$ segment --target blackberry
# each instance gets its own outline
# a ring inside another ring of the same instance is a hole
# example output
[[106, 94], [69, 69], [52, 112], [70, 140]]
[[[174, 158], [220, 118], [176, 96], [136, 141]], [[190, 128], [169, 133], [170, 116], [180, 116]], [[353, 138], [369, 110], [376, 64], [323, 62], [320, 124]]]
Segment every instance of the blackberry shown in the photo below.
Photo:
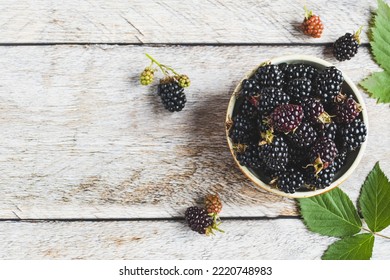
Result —
[[334, 162], [332, 164], [335, 170], [334, 172], [336, 173], [337, 172], [344, 166], [347, 154], [346, 152], [342, 153], [339, 153], [334, 160]]
[[267, 168], [274, 170], [283, 170], [286, 166], [288, 162], [289, 157], [288, 152], [289, 150], [287, 144], [281, 136], [275, 136], [272, 143], [261, 146], [260, 156]]
[[140, 76], [140, 83], [143, 85], [148, 85], [152, 83], [154, 79], [154, 75], [155, 69], [154, 69], [151, 67], [146, 67], [143, 71]]
[[309, 167], [306, 173], [305, 174], [305, 183], [308, 185], [313, 187], [317, 189], [323, 189], [330, 186], [334, 178], [335, 174], [335, 168], [334, 166], [330, 166], [329, 168], [323, 170], [317, 174], [316, 175], [313, 171], [313, 167]]
[[255, 74], [255, 77], [260, 87], [281, 87], [281, 86], [283, 82], [283, 72], [279, 69], [278, 65], [268, 64], [269, 65], [260, 66], [257, 70]]
[[296, 129], [287, 135], [288, 139], [293, 143], [295, 147], [302, 148], [307, 148], [313, 145], [317, 138], [317, 134], [313, 127], [307, 123], [301, 123]]
[[261, 147], [257, 145], [251, 144], [243, 152], [239, 153], [236, 154], [236, 157], [240, 164], [240, 165], [245, 166], [251, 168], [260, 168], [263, 166], [263, 162], [261, 158], [260, 157]]
[[365, 143], [367, 133], [367, 129], [364, 123], [359, 119], [355, 119], [352, 123], [344, 125], [340, 127], [339, 132], [337, 136], [337, 140], [338, 145], [342, 151], [351, 151], [355, 150], [361, 146], [364, 141]]
[[186, 101], [186, 97], [184, 91], [184, 89], [175, 81], [165, 83], [165, 82], [160, 83], [158, 87], [158, 94], [161, 98], [161, 100], [165, 108], [171, 112], [176, 112], [180, 111], [184, 108]]
[[317, 96], [323, 100], [323, 102], [328, 103], [333, 102], [335, 98], [340, 92], [342, 84], [344, 79], [340, 70], [333, 66], [329, 66], [331, 67], [326, 67], [323, 71], [319, 73], [315, 81], [315, 89]]
[[213, 224], [213, 219], [210, 217], [205, 209], [197, 207], [198, 206], [192, 206], [194, 207], [189, 207], [185, 212], [185, 219], [192, 230], [197, 232], [201, 234], [207, 234], [207, 235], [212, 232]]
[[291, 97], [292, 100], [297, 101], [301, 100], [304, 97], [309, 97], [311, 94], [312, 88], [311, 84], [311, 80], [310, 80], [306, 78], [296, 78], [298, 79], [291, 80], [288, 84], [287, 90], [287, 94]]
[[240, 143], [245, 144], [250, 142], [253, 136], [253, 129], [254, 127], [252, 121], [245, 116], [241, 115], [237, 115], [233, 120], [233, 125], [231, 129], [230, 128], [229, 136], [234, 143]]
[[180, 86], [184, 88], [189, 87], [191, 83], [190, 78], [186, 75], [179, 75], [175, 76], [175, 78], [178, 82]]
[[289, 156], [288, 165], [291, 167], [295, 168], [300, 169], [308, 164], [308, 153], [307, 149], [303, 149], [294, 147], [293, 148], [289, 148]]
[[263, 115], [269, 115], [277, 106], [285, 104], [288, 104], [291, 98], [280, 89], [273, 87], [269, 87], [263, 89], [259, 98], [259, 112]]
[[320, 137], [316, 142], [312, 148], [309, 155], [309, 160], [311, 164], [310, 165], [314, 167], [316, 175], [317, 174], [321, 171], [321, 170], [326, 169], [332, 164], [334, 160], [338, 153], [338, 151], [334, 142], [334, 141], [326, 137]]
[[331, 118], [327, 112], [326, 114], [324, 107], [321, 102], [317, 99], [311, 98], [304, 98], [301, 103], [304, 113], [306, 119], [313, 124], [329, 123], [331, 122]]
[[258, 108], [257, 110], [258, 105], [257, 104], [258, 102], [255, 97], [252, 96], [252, 97], [245, 99], [241, 106], [240, 106], [238, 114], [244, 115], [249, 117], [252, 118], [256, 116], [257, 116], [258, 112]]
[[326, 137], [334, 141], [336, 137], [337, 133], [337, 125], [334, 123], [328, 123], [324, 124], [317, 124], [316, 128], [319, 137]]
[[337, 98], [339, 98], [338, 102], [334, 103], [333, 108], [333, 112], [332, 112], [335, 116], [334, 120], [338, 123], [343, 123], [345, 124], [350, 123], [359, 115], [362, 110], [362, 107], [352, 98], [348, 98], [345, 96], [340, 96]]
[[306, 9], [306, 6], [305, 9], [305, 16], [304, 20], [302, 24], [302, 28], [304, 33], [305, 34], [315, 38], [320, 38], [322, 34], [324, 27], [324, 26], [319, 16], [313, 14], [313, 12]]
[[304, 182], [304, 174], [297, 170], [292, 169], [287, 171], [282, 171], [275, 174], [273, 179], [271, 180], [270, 184], [275, 186], [279, 188], [281, 190], [286, 193], [293, 193], [302, 186], [303, 186]]
[[313, 82], [317, 76], [318, 72], [316, 68], [310, 65], [300, 63], [296, 64], [289, 64], [285, 71], [285, 79], [287, 82], [291, 81], [295, 79], [299, 79], [304, 78], [308, 79]]
[[360, 43], [360, 38], [359, 38], [362, 28], [362, 26], [355, 34], [347, 33], [336, 40], [333, 46], [333, 54], [337, 60], [342, 61], [349, 60], [357, 54]]
[[207, 196], [206, 194], [204, 201], [206, 210], [208, 214], [216, 215], [220, 213], [222, 209], [222, 203], [220, 198], [218, 194], [212, 195], [214, 194], [208, 194]]
[[242, 82], [242, 96], [247, 97], [258, 95], [260, 91], [260, 87], [255, 79], [244, 79]]
[[275, 130], [280, 132], [287, 133], [295, 129], [301, 122], [304, 116], [303, 111], [301, 106], [292, 104], [284, 104], [286, 105], [281, 105], [276, 108], [272, 113], [270, 117], [272, 126]]

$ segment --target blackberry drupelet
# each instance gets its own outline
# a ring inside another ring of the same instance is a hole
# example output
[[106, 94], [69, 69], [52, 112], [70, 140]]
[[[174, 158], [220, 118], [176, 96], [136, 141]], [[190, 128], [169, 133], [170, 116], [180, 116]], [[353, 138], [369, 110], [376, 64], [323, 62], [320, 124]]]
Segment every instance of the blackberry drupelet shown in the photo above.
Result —
[[293, 101], [298, 102], [304, 97], [308, 97], [310, 96], [312, 91], [311, 80], [307, 78], [296, 78], [298, 79], [291, 80], [288, 84], [287, 89], [287, 93]]
[[329, 168], [323, 170], [317, 174], [316, 175], [312, 167], [308, 168], [306, 173], [305, 174], [305, 183], [310, 186], [314, 187], [317, 189], [323, 189], [330, 186], [332, 182], [335, 175], [335, 170], [334, 166], [330, 166]]
[[172, 81], [166, 82], [162, 81], [158, 86], [158, 94], [161, 98], [161, 100], [165, 108], [171, 112], [176, 112], [180, 111], [184, 108], [186, 101], [186, 97], [184, 91], [184, 90], [176, 81]]
[[264, 116], [266, 116], [270, 114], [277, 106], [285, 104], [288, 104], [290, 100], [290, 97], [280, 89], [273, 87], [269, 87], [263, 89], [259, 98], [259, 102], [258, 104], [259, 108], [259, 112]]
[[192, 230], [197, 232], [201, 234], [207, 234], [211, 233], [213, 225], [213, 219], [210, 217], [205, 209], [194, 206], [188, 208], [185, 213], [185, 219]]
[[287, 165], [289, 157], [288, 153], [289, 151], [287, 144], [284, 140], [282, 136], [275, 136], [272, 143], [261, 146], [260, 157], [263, 161], [267, 168], [274, 170], [284, 170]]
[[336, 96], [340, 93], [342, 84], [344, 79], [340, 70], [333, 66], [329, 66], [331, 67], [326, 67], [323, 71], [319, 73], [315, 81], [315, 85], [314, 89], [317, 96], [323, 100], [323, 102], [328, 103], [333, 102]]
[[357, 54], [360, 43], [360, 38], [359, 38], [362, 28], [360, 28], [355, 34], [347, 33], [336, 40], [333, 46], [333, 54], [337, 60], [342, 61], [349, 60]]
[[242, 91], [241, 95], [245, 97], [247, 97], [259, 95], [261, 87], [260, 89], [260, 87], [255, 79], [244, 79], [242, 82]]
[[317, 138], [317, 134], [313, 127], [310, 124], [302, 122], [294, 131], [290, 132], [287, 136], [289, 140], [293, 143], [295, 147], [302, 148], [308, 148], [312, 146], [316, 140]]
[[238, 143], [245, 144], [249, 143], [253, 137], [253, 130], [254, 126], [251, 120], [249, 119], [245, 116], [241, 115], [237, 115], [233, 120], [233, 125], [229, 132], [229, 136], [234, 143]]
[[312, 98], [303, 98], [302, 102], [301, 103], [304, 113], [305, 119], [311, 123], [314, 124], [330, 123], [331, 122], [331, 118], [327, 112], [326, 114], [324, 107], [320, 101], [320, 100]]
[[338, 153], [338, 151], [336, 145], [333, 140], [330, 139], [326, 137], [320, 137], [322, 138], [318, 138], [316, 142], [312, 148], [309, 155], [309, 160], [311, 164], [314, 168], [315, 169], [315, 173], [318, 174], [321, 170], [326, 169], [332, 164], [334, 160]]
[[274, 177], [269, 184], [274, 185], [284, 192], [287, 193], [293, 193], [302, 186], [303, 186], [304, 182], [304, 177], [303, 173], [297, 170], [293, 169], [288, 169], [290, 170], [278, 172], [273, 176], [271, 177]]
[[337, 143], [341, 150], [342, 151], [351, 151], [355, 150], [361, 146], [364, 141], [365, 143], [367, 133], [367, 129], [364, 123], [359, 119], [355, 119], [352, 123], [341, 126], [338, 132], [339, 132], [336, 139], [337, 139]]
[[281, 87], [283, 82], [284, 77], [283, 72], [279, 69], [278, 65], [268, 64], [269, 65], [260, 66], [257, 70], [255, 74], [255, 77], [260, 87]]
[[292, 104], [284, 104], [286, 105], [281, 105], [276, 108], [275, 109], [270, 116], [271, 125], [275, 130], [280, 132], [287, 133], [293, 130], [298, 127], [302, 120], [304, 115], [303, 111], [301, 106]]

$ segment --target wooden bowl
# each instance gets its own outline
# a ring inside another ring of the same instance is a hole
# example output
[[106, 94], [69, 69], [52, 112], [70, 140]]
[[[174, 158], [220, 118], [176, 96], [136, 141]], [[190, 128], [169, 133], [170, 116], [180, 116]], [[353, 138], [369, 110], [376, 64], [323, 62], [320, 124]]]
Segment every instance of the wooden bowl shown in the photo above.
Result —
[[[334, 180], [330, 186], [324, 189], [297, 191], [292, 194], [281, 191], [276, 188], [271, 186], [264, 182], [265, 175], [259, 170], [256, 171], [240, 165], [235, 156], [235, 153], [233, 149], [233, 143], [229, 137], [228, 133], [228, 129], [226, 129], [226, 135], [229, 148], [238, 167], [255, 185], [275, 194], [291, 198], [302, 198], [314, 196], [324, 193], [338, 186], [343, 182], [354, 172], [362, 157], [366, 146], [367, 140], [363, 143], [361, 147], [354, 151], [349, 153], [346, 159], [344, 166], [335, 175]], [[302, 63], [309, 64], [320, 70], [332, 65], [332, 64], [316, 57], [303, 55], [292, 55], [288, 56], [278, 57], [270, 60], [271, 64], [289, 63]], [[366, 124], [368, 133], [368, 118], [364, 101], [358, 89], [347, 75], [343, 72], [344, 81], [342, 87], [342, 91], [348, 94], [352, 94], [362, 107], [362, 111], [358, 118], [359, 118]], [[242, 80], [250, 78], [256, 71], [259, 67], [256, 67], [241, 80], [236, 87], [230, 99], [228, 106], [226, 117], [226, 124], [233, 119], [236, 113], [236, 107], [238, 107], [242, 101], [240, 97], [238, 97], [241, 90]]]

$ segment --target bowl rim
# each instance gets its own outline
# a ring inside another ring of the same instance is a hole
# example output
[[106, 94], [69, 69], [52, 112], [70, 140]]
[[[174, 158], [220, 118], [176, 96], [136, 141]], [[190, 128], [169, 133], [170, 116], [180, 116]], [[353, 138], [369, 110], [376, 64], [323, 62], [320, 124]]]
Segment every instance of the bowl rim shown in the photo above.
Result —
[[252, 70], [246, 73], [244, 77], [239, 82], [235, 88], [230, 98], [227, 110], [225, 122], [226, 126], [225, 129], [228, 146], [231, 153], [236, 164], [244, 175], [248, 178], [257, 186], [263, 189], [278, 195], [290, 198], [306, 198], [322, 194], [331, 190], [343, 183], [354, 171], [356, 169], [362, 158], [368, 141], [368, 118], [367, 109], [363, 97], [358, 89], [351, 79], [340, 69], [336, 68], [341, 71], [345, 82], [351, 89], [358, 102], [362, 107], [362, 119], [367, 129], [367, 134], [365, 142], [360, 147], [355, 159], [347, 171], [328, 187], [312, 191], [298, 192], [298, 191], [292, 194], [281, 191], [268, 185], [257, 177], [246, 167], [240, 165], [235, 156], [232, 142], [229, 136], [228, 124], [232, 118], [233, 112], [238, 94], [241, 91], [242, 81], [252, 76], [258, 68], [266, 62], [269, 62], [273, 64], [287, 63], [291, 61], [297, 61], [294, 63], [299, 63], [310, 62], [320, 64], [325, 67], [334, 66], [335, 65], [322, 59], [308, 55], [289, 55], [285, 56], [281, 56], [272, 58], [261, 63]]

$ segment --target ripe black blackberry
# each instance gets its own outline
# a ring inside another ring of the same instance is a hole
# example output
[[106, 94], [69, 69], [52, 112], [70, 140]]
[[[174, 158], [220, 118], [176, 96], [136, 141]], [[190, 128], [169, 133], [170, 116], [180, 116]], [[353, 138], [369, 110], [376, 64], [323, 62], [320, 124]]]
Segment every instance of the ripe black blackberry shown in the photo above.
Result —
[[259, 98], [258, 108], [260, 113], [264, 116], [266, 116], [270, 114], [277, 106], [285, 104], [288, 104], [290, 100], [290, 97], [280, 89], [273, 87], [270, 87], [262, 89], [261, 94]]
[[305, 119], [311, 123], [314, 124], [330, 123], [331, 122], [331, 118], [327, 112], [326, 114], [324, 107], [320, 101], [320, 100], [312, 98], [303, 98], [301, 103], [304, 113]]
[[240, 152], [236, 152], [236, 157], [240, 164], [240, 165], [245, 166], [251, 168], [258, 169], [264, 166], [261, 156], [260, 158], [261, 147], [256, 144], [252, 144], [248, 146], [247, 146], [245, 150]]
[[242, 91], [241, 95], [245, 97], [247, 97], [259, 95], [260, 91], [260, 87], [255, 79], [244, 79], [242, 82]]
[[317, 69], [310, 65], [299, 63], [297, 64], [289, 64], [285, 69], [285, 80], [288, 82], [292, 80], [302, 78], [306, 78], [312, 81], [313, 82], [317, 76], [319, 74], [318, 73]]
[[313, 167], [309, 167], [306, 172], [305, 175], [305, 184], [306, 184], [313, 187], [317, 189], [323, 189], [330, 186], [332, 182], [335, 175], [335, 168], [334, 166], [330, 166], [329, 168], [321, 170], [318, 174], [316, 174]]
[[284, 140], [282, 136], [275, 136], [272, 143], [268, 143], [261, 146], [260, 156], [267, 168], [274, 170], [284, 170], [287, 165], [289, 157], [288, 152], [289, 150], [287, 144]]
[[192, 230], [197, 232], [201, 234], [205, 234], [207, 235], [211, 233], [212, 233], [213, 225], [213, 219], [209, 216], [207, 212], [204, 208], [200, 208], [196, 206], [192, 206], [194, 207], [189, 207], [185, 212], [185, 219]]
[[293, 100], [296, 102], [300, 102], [300, 100], [304, 97], [308, 97], [310, 96], [312, 91], [311, 80], [307, 78], [298, 78], [291, 80], [288, 84], [286, 93], [291, 97], [292, 101]]
[[184, 92], [184, 89], [174, 80], [169, 80], [161, 80], [159, 85], [158, 86], [158, 94], [161, 98], [161, 100], [165, 108], [171, 112], [177, 112], [182, 110], [185, 106], [186, 101], [186, 96]]
[[346, 152], [342, 153], [339, 153], [334, 160], [332, 164], [333, 168], [334, 166], [334, 170], [335, 174], [337, 172], [344, 166], [347, 154]]
[[313, 127], [310, 124], [302, 122], [297, 128], [288, 134], [287, 135], [288, 139], [293, 143], [295, 147], [302, 148], [308, 148], [313, 145], [317, 138], [317, 134]]
[[273, 179], [270, 182], [270, 184], [277, 187], [281, 190], [286, 193], [295, 193], [295, 191], [302, 187], [304, 183], [304, 174], [299, 171], [294, 169], [290, 169], [285, 171], [280, 171], [270, 177]]
[[333, 112], [332, 112], [335, 116], [334, 120], [338, 123], [343, 123], [345, 124], [350, 123], [359, 115], [362, 110], [362, 108], [359, 103], [356, 102], [353, 98], [349, 98], [343, 95], [339, 95], [336, 99], [338, 101], [333, 104]]
[[367, 133], [367, 129], [364, 123], [359, 119], [355, 119], [352, 123], [341, 126], [339, 129], [337, 137], [337, 143], [341, 151], [351, 151], [355, 150], [361, 146], [364, 141], [365, 143]]
[[281, 105], [275, 108], [275, 109], [270, 116], [271, 125], [276, 131], [280, 132], [287, 133], [293, 130], [298, 127], [302, 120], [304, 115], [302, 107], [298, 105], [290, 104], [284, 104], [286, 105]]
[[336, 40], [333, 46], [333, 54], [337, 60], [342, 61], [349, 60], [357, 54], [360, 43], [360, 35], [362, 28], [362, 26], [355, 34], [347, 33]]
[[261, 66], [258, 68], [255, 74], [255, 77], [260, 87], [281, 87], [283, 82], [284, 77], [283, 72], [279, 69], [278, 65], [268, 64], [267, 65]]
[[252, 121], [245, 116], [243, 115], [237, 115], [233, 120], [233, 125], [230, 130], [229, 132], [229, 136], [234, 143], [237, 143], [246, 144], [250, 143], [253, 138], [254, 126]]
[[336, 123], [331, 122], [333, 123], [317, 124], [315, 127], [319, 137], [326, 137], [334, 141], [336, 137], [337, 133], [337, 127]]
[[239, 108], [238, 114], [247, 116], [250, 118], [252, 118], [258, 115], [258, 103], [257, 99], [253, 96], [246, 98]]
[[322, 171], [320, 170], [326, 169], [332, 164], [334, 160], [338, 153], [338, 151], [336, 145], [333, 140], [330, 139], [326, 137], [320, 137], [322, 138], [318, 138], [316, 142], [313, 146], [310, 152], [309, 156], [310, 166], [313, 166], [314, 168], [315, 173], [317, 174]]
[[315, 80], [315, 85], [314, 89], [318, 97], [322, 99], [322, 101], [326, 103], [330, 103], [334, 101], [335, 97], [340, 93], [342, 84], [344, 79], [340, 70], [333, 66], [325, 68], [322, 72], [320, 72]]

